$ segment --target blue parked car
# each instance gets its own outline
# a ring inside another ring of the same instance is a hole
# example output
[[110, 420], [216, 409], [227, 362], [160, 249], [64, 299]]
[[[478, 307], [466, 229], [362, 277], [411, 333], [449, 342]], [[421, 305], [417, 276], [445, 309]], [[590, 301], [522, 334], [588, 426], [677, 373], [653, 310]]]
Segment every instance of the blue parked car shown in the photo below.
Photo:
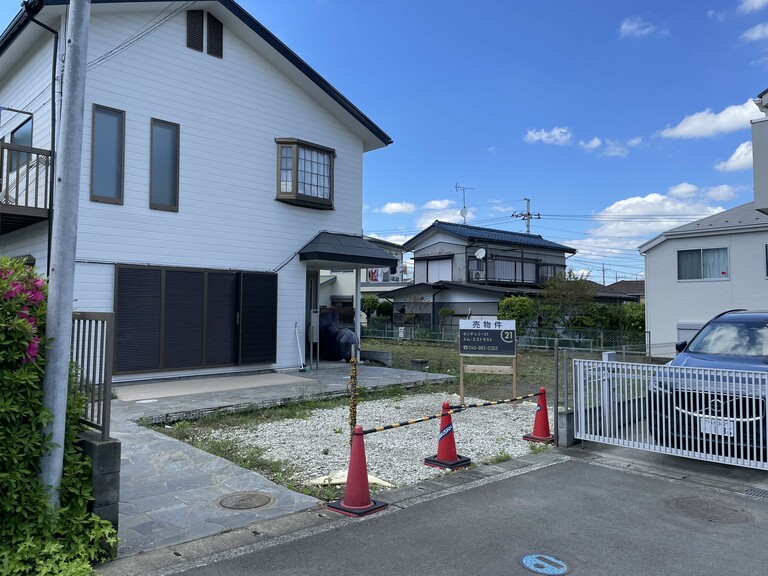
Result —
[[[676, 343], [678, 354], [668, 365], [683, 368], [659, 369], [648, 390], [649, 429], [659, 443], [679, 449], [712, 453], [740, 458], [765, 458], [767, 442], [766, 399], [768, 392], [765, 379], [749, 374], [755, 372], [768, 372], [768, 312], [732, 310], [720, 314], [708, 322], [690, 341]], [[703, 372], [684, 368], [702, 368], [722, 370], [724, 372]], [[730, 370], [743, 371], [736, 374]]]

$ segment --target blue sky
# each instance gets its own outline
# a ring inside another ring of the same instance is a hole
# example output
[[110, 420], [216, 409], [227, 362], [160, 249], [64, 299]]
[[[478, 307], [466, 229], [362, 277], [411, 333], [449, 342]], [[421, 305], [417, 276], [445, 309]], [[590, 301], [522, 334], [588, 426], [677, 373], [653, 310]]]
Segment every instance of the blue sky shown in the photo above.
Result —
[[[468, 224], [525, 232], [527, 223], [515, 215], [525, 211], [527, 198], [536, 217], [530, 221], [531, 232], [579, 250], [568, 262], [575, 271], [589, 271], [595, 281], [642, 277], [643, 261], [636, 247], [666, 229], [752, 200], [750, 120], [763, 116], [750, 101], [768, 87], [768, 0], [549, 0], [440, 0], [370, 2], [356, 0], [240, 0], [240, 4], [337, 88], [395, 140], [389, 147], [368, 153], [364, 164], [364, 233], [397, 242], [405, 241], [437, 219], [460, 222], [464, 187]], [[0, 17], [7, 24], [18, 10], [17, 2], [3, 2]]]

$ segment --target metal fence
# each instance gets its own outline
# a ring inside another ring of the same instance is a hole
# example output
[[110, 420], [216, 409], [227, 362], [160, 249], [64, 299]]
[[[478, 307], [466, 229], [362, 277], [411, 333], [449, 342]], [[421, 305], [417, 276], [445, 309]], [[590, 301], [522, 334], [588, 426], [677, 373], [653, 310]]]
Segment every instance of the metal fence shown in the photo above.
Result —
[[81, 419], [86, 425], [101, 431], [102, 440], [108, 439], [110, 434], [110, 421], [112, 386], [112, 362], [114, 341], [113, 334], [113, 313], [74, 312], [73, 316], [70, 360], [76, 364], [78, 389], [86, 398], [85, 410]]
[[768, 450], [766, 418], [766, 399], [768, 395], [768, 373], [583, 360], [573, 360], [574, 434], [575, 438], [746, 467], [768, 469]]
[[[607, 350], [623, 351], [625, 353], [637, 353], [645, 355], [648, 348], [649, 332], [588, 329], [573, 329], [565, 333], [549, 329], [530, 328], [524, 333], [518, 333], [519, 348], [553, 350], [556, 344], [560, 349], [577, 350], [587, 352], [599, 352]], [[456, 343], [458, 339], [459, 327], [445, 326], [437, 328], [414, 325], [399, 326], [395, 324], [374, 322], [362, 327], [362, 336], [371, 338], [405, 340], [413, 340], [429, 342]]]

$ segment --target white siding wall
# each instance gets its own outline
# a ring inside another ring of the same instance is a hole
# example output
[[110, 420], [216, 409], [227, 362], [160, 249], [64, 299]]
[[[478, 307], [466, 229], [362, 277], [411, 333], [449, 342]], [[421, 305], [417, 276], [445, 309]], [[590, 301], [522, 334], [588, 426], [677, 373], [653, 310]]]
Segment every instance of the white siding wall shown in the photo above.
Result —
[[[93, 9], [90, 30], [85, 112], [75, 295], [78, 309], [112, 310], [114, 277], [112, 262], [265, 271], [279, 270], [278, 367], [298, 364], [293, 322], [304, 331], [305, 267], [296, 257], [284, 263], [321, 230], [358, 234], [362, 233], [362, 141], [261, 56], [254, 52], [225, 25], [223, 60], [186, 48], [186, 15], [184, 11], [136, 43], [106, 59], [98, 60], [144, 27], [159, 11], [133, 5], [130, 12], [120, 13], [120, 6], [110, 7], [109, 15]], [[275, 200], [277, 160], [275, 138], [297, 138], [335, 149], [334, 210], [323, 211], [292, 206]], [[90, 202], [92, 110], [94, 103], [122, 110], [126, 115], [124, 204], [116, 205]], [[178, 213], [149, 210], [150, 123], [153, 118], [180, 124], [180, 184]], [[49, 149], [47, 126], [50, 121], [46, 86], [50, 79], [50, 42], [47, 38], [33, 54], [30, 66], [6, 79], [0, 94], [0, 103], [36, 110], [34, 144]], [[5, 241], [0, 249], [29, 251], [41, 262], [40, 242], [21, 234], [18, 239]]]
[[0, 236], [0, 255], [15, 257], [15, 256], [32, 255], [36, 260], [36, 267], [39, 274], [44, 275], [47, 273], [47, 222], [43, 222], [27, 227], [13, 233]]
[[[678, 340], [678, 323], [703, 323], [720, 312], [733, 308], [768, 309], [768, 283], [765, 266], [765, 246], [768, 241], [768, 233], [744, 233], [681, 239], [669, 239], [649, 250], [646, 256], [646, 305], [647, 327], [651, 334], [651, 346]], [[727, 247], [729, 254], [729, 280], [677, 281], [677, 250]]]

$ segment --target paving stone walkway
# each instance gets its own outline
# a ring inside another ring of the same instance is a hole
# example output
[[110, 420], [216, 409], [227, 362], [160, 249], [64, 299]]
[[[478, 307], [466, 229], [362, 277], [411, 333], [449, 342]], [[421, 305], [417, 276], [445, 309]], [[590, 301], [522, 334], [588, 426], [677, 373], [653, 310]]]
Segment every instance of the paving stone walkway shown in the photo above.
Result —
[[[345, 392], [349, 379], [349, 364], [307, 372], [250, 374], [235, 376], [198, 378], [154, 383], [116, 386], [118, 399], [112, 402], [111, 436], [121, 441], [121, 462], [119, 524], [119, 556], [126, 556], [198, 539], [262, 521], [319, 507], [321, 501], [276, 485], [258, 474], [136, 423], [141, 420], [159, 423], [180, 420], [190, 414], [198, 415], [214, 411], [232, 411], [255, 405], [265, 406], [302, 397], [319, 397], [337, 395]], [[450, 376], [361, 365], [358, 369], [359, 386], [371, 388], [395, 384], [414, 385], [425, 380], [451, 380]], [[247, 492], [257, 492], [263, 505], [249, 509], [231, 509], [221, 505], [221, 499]]]

